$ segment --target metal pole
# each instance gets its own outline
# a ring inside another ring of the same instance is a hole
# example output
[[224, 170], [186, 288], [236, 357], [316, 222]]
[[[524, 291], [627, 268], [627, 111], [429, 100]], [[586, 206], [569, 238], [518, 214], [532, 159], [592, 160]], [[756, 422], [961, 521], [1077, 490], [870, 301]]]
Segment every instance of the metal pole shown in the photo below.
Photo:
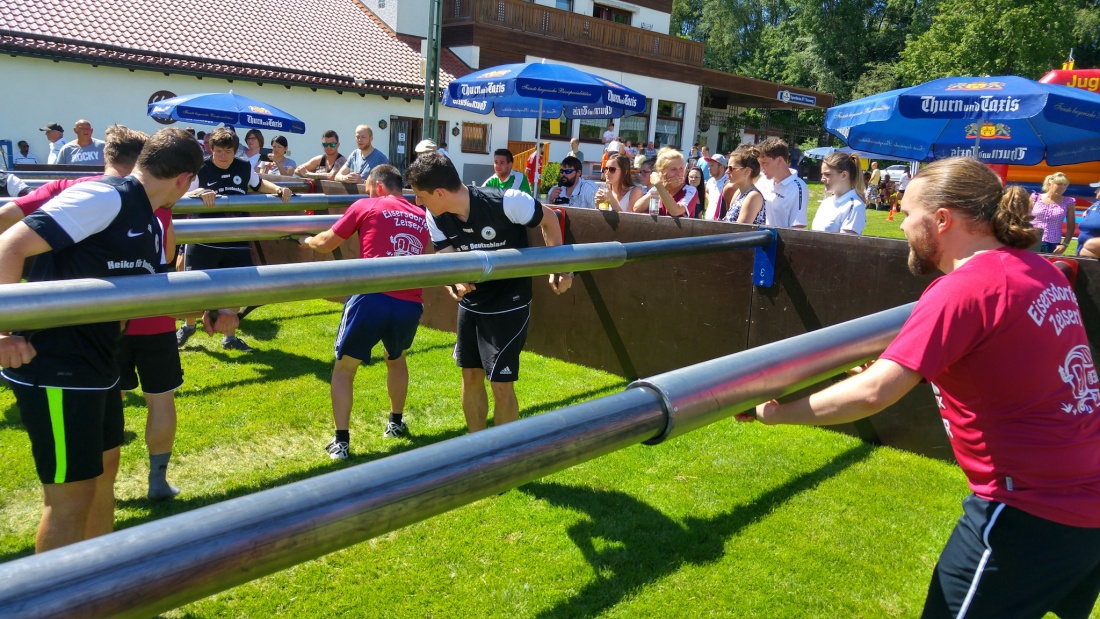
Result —
[[201, 199], [185, 198], [180, 200], [171, 208], [174, 214], [238, 212], [277, 212], [301, 210], [319, 210], [349, 206], [356, 201], [368, 197], [363, 195], [332, 195], [313, 193], [311, 194], [295, 194], [287, 204], [274, 195], [264, 194], [253, 194], [237, 197], [216, 199], [214, 205], [209, 207], [203, 206]]
[[256, 217], [181, 220], [173, 223], [176, 233], [176, 243], [206, 243], [240, 241], [274, 240], [290, 237], [298, 237], [309, 234], [317, 234], [331, 228], [339, 218], [339, 215], [316, 215], [310, 216]]
[[442, 0], [429, 0], [428, 36], [425, 41], [424, 109], [422, 134], [425, 139], [431, 139], [438, 143], [439, 139], [437, 132], [439, 84], [441, 40]]
[[201, 508], [38, 555], [0, 564], [0, 617], [147, 617], [466, 504], [588, 460], [643, 441], [659, 441], [721, 419], [770, 398], [794, 391], [817, 377], [838, 373], [882, 349], [886, 337], [900, 328], [912, 306], [906, 306], [637, 382], [624, 392], [328, 474]]
[[[0, 285], [0, 332], [109, 321], [146, 316], [170, 315], [218, 307], [248, 306], [361, 293], [369, 293], [465, 282], [476, 282], [547, 274], [569, 270], [593, 270], [618, 267], [627, 262], [630, 243], [608, 242], [515, 250], [479, 251], [445, 254], [278, 265], [98, 279], [82, 279]], [[741, 234], [712, 236], [704, 247], [697, 247], [692, 253], [706, 253], [746, 247]], [[683, 247], [699, 243], [699, 238], [663, 240], [669, 256], [683, 255]], [[263, 218], [236, 219], [246, 225]], [[217, 225], [234, 219], [208, 220]], [[767, 241], [760, 235], [756, 242], [763, 246]], [[281, 221], [305, 218], [273, 218]]]

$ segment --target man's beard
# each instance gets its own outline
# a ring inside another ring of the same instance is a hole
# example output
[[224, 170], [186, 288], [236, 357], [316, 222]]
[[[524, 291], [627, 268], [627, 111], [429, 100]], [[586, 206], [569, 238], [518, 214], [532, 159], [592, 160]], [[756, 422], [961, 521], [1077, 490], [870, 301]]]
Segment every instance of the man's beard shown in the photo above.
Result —
[[927, 275], [938, 271], [938, 261], [940, 249], [933, 236], [931, 222], [926, 222], [917, 238], [909, 240], [910, 252], [908, 258], [908, 267], [912, 274], [919, 276]]

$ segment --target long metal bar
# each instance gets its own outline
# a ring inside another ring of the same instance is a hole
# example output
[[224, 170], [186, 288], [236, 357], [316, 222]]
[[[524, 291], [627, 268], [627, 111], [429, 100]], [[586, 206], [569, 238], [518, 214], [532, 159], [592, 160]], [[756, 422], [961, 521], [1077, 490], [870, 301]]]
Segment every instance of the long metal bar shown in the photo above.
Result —
[[[356, 201], [368, 196], [353, 194], [346, 195], [311, 193], [295, 194], [289, 203], [284, 203], [275, 196], [267, 194], [252, 194], [219, 199], [210, 207], [203, 206], [201, 200], [192, 198], [182, 198], [173, 208], [173, 212], [179, 214], [228, 212], [273, 212], [303, 210], [319, 210], [349, 206]], [[0, 198], [0, 206], [16, 199], [14, 197]], [[404, 196], [410, 203], [414, 197], [410, 193]]]
[[298, 236], [319, 233], [330, 228], [339, 219], [339, 215], [314, 215], [312, 216], [289, 216], [179, 220], [173, 223], [176, 233], [176, 242], [182, 244], [186, 243], [275, 240], [290, 236]]
[[[170, 315], [218, 307], [248, 306], [361, 293], [380, 292], [463, 282], [476, 282], [548, 274], [567, 270], [586, 271], [618, 267], [627, 262], [628, 244], [609, 242], [516, 250], [481, 251], [359, 260], [344, 260], [99, 279], [82, 279], [0, 285], [0, 330], [18, 330], [109, 321], [147, 316]], [[717, 252], [746, 246], [739, 233], [713, 236], [705, 246], [695, 247], [693, 253]], [[698, 246], [698, 238], [664, 240], [669, 256], [682, 255], [682, 246]], [[759, 235], [755, 243], [762, 244], [767, 240]], [[248, 218], [244, 224], [261, 218]]]
[[319, 210], [350, 206], [353, 202], [368, 196], [358, 195], [332, 195], [312, 193], [313, 194], [296, 194], [287, 204], [272, 194], [253, 194], [215, 200], [215, 204], [209, 207], [203, 206], [201, 199], [189, 198], [180, 199], [172, 208], [174, 214], [210, 213], [223, 212], [246, 212], [250, 213], [307, 210]]
[[[173, 516], [39, 555], [0, 565], [0, 617], [146, 617], [438, 514], [551, 473], [640, 442], [653, 441], [701, 427], [773, 397], [789, 393], [817, 377], [840, 372], [884, 347], [884, 337], [899, 330], [912, 306], [906, 306], [637, 382], [624, 392], [368, 463]], [[690, 406], [689, 420], [676, 406]], [[693, 389], [688, 383], [689, 376], [700, 385]]]

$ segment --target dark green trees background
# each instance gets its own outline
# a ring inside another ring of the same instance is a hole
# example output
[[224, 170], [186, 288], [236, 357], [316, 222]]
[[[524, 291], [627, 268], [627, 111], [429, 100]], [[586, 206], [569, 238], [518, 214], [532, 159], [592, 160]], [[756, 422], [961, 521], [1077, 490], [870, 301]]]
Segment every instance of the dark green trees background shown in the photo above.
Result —
[[[705, 64], [710, 68], [835, 94], [838, 103], [903, 86], [951, 75], [1018, 75], [1036, 79], [1074, 55], [1077, 68], [1100, 68], [1100, 0], [674, 0], [671, 34], [706, 43]], [[813, 113], [804, 111], [802, 121], [820, 122]]]

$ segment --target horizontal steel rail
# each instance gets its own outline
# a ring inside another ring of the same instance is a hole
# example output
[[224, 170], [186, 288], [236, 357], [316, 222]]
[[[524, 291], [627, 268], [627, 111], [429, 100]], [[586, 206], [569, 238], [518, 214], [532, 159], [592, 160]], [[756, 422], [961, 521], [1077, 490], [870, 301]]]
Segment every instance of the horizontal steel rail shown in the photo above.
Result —
[[224, 212], [246, 212], [250, 213], [307, 210], [319, 210], [349, 206], [356, 201], [369, 196], [361, 195], [333, 195], [313, 193], [307, 194], [296, 194], [287, 204], [274, 195], [253, 193], [246, 196], [238, 196], [216, 199], [214, 205], [209, 207], [203, 206], [201, 199], [183, 198], [172, 207], [173, 214], [211, 213]]
[[215, 242], [271, 240], [317, 234], [330, 228], [339, 219], [339, 215], [314, 215], [310, 216], [292, 216], [196, 219], [174, 221], [173, 226], [176, 232], [176, 242], [180, 244], [193, 243], [211, 243]]
[[[274, 184], [283, 187], [288, 187], [297, 192], [295, 196], [326, 196], [332, 199], [332, 205], [343, 205], [344, 199], [349, 204], [357, 199], [368, 197], [367, 195], [347, 195], [304, 193], [311, 190], [312, 186], [308, 180], [300, 179], [293, 181], [278, 181]], [[39, 178], [35, 179], [21, 179], [33, 190], [57, 179], [52, 178]], [[241, 200], [249, 200], [255, 198], [271, 198], [279, 200], [267, 194], [250, 194], [246, 196], [235, 196], [228, 199], [232, 201]], [[80, 178], [97, 175], [97, 173], [82, 172], [78, 173], [70, 173], [64, 178]], [[180, 200], [179, 205], [201, 203], [201, 201], [188, 198]], [[217, 208], [224, 210], [238, 210], [246, 211], [250, 209], [229, 209], [222, 206], [223, 199], [218, 201]], [[0, 199], [0, 207], [14, 199], [8, 197]], [[302, 209], [325, 208], [321, 206], [301, 206]], [[294, 210], [295, 206], [291, 204], [282, 209], [280, 210]]]
[[[371, 293], [465, 282], [479, 282], [568, 271], [586, 271], [618, 267], [629, 261], [630, 244], [605, 242], [544, 248], [469, 252], [357, 260], [345, 260], [97, 279], [85, 279], [0, 285], [0, 332], [182, 313], [222, 307], [248, 306], [363, 293]], [[662, 241], [669, 256], [685, 255], [686, 248], [697, 254], [766, 245], [773, 238], [770, 232], [749, 232]], [[238, 219], [246, 224], [261, 218]], [[652, 249], [647, 249], [645, 259], [653, 258]]]
[[909, 305], [633, 383], [623, 392], [357, 466], [187, 512], [38, 555], [0, 564], [0, 617], [147, 617], [408, 525], [577, 464], [641, 442], [656, 441], [700, 427], [838, 373], [882, 351], [912, 310]]

